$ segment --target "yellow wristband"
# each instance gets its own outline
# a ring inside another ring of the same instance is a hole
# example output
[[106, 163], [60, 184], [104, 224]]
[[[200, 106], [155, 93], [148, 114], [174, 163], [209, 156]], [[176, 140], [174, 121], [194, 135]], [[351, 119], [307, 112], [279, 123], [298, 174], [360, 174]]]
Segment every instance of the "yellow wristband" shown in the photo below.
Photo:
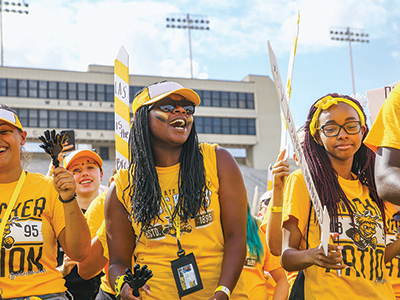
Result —
[[282, 207], [271, 207], [271, 212], [278, 213], [278, 212], [282, 212]]
[[120, 275], [122, 276], [118, 276], [115, 281], [115, 297], [117, 298], [120, 294], [121, 290], [123, 286], [126, 282], [124, 280], [125, 275]]
[[230, 291], [227, 287], [223, 286], [218, 286], [215, 291], [214, 294], [219, 291], [221, 291], [225, 293], [227, 296], [229, 300], [230, 297]]

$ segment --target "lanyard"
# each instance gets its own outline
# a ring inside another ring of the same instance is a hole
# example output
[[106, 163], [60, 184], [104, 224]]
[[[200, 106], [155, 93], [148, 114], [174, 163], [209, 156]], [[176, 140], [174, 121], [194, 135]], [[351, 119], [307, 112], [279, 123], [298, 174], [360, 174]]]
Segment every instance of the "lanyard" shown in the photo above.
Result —
[[0, 248], [1, 250], [3, 240], [2, 236], [3, 236], [4, 229], [15, 203], [19, 195], [25, 180], [26, 175], [24, 170], [22, 170], [22, 172], [16, 186], [12, 195], [6, 211], [4, 215], [0, 224]]
[[180, 242], [180, 238], [181, 234], [180, 229], [180, 210], [178, 207], [178, 212], [175, 217], [176, 218], [173, 218], [173, 214], [166, 201], [164, 197], [162, 195], [161, 201], [162, 199], [162, 203], [170, 218], [172, 222], [173, 227], [176, 229], [176, 236], [178, 247], [178, 256], [180, 257], [185, 255], [185, 251], [182, 248]]

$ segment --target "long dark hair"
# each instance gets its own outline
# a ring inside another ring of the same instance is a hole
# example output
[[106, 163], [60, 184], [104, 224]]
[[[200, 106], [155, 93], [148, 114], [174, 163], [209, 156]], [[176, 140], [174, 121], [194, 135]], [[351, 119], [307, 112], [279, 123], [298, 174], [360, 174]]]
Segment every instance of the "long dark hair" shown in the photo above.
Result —
[[[151, 224], [157, 220], [161, 220], [159, 216], [161, 205], [162, 192], [160, 187], [152, 152], [152, 148], [150, 138], [150, 132], [148, 118], [148, 106], [143, 106], [138, 109], [132, 122], [129, 140], [130, 152], [129, 179], [129, 186], [124, 190], [129, 189], [129, 194], [131, 206], [130, 219], [141, 225], [141, 235]], [[208, 188], [207, 188], [204, 170], [203, 156], [200, 151], [197, 134], [194, 122], [191, 131], [187, 140], [183, 145], [179, 160], [180, 164], [179, 179], [179, 198], [176, 206], [174, 210], [173, 218], [179, 210], [181, 218], [181, 222], [185, 223], [192, 218], [202, 209], [206, 209], [208, 204], [206, 197]]]
[[[308, 115], [305, 127], [304, 155], [311, 174], [322, 205], [327, 207], [331, 220], [331, 232], [338, 232], [338, 213], [341, 202], [345, 205], [350, 215], [354, 226], [354, 215], [353, 208], [351, 203], [345, 194], [338, 181], [338, 174], [332, 166], [329, 158], [324, 147], [318, 144], [310, 133], [310, 123], [317, 109], [315, 105], [318, 101], [327, 96], [331, 96], [334, 98], [342, 98], [347, 99], [355, 103], [360, 109], [366, 121], [366, 116], [360, 103], [356, 100], [348, 96], [340, 95], [336, 94], [329, 94], [319, 99], [312, 105]], [[362, 184], [368, 186], [371, 199], [376, 203], [380, 210], [384, 224], [386, 224], [385, 220], [384, 203], [378, 196], [374, 176], [375, 153], [362, 142], [360, 147], [354, 155], [354, 157], [351, 171], [355, 174]], [[366, 130], [362, 138], [363, 142], [369, 131], [368, 126], [366, 125]]]

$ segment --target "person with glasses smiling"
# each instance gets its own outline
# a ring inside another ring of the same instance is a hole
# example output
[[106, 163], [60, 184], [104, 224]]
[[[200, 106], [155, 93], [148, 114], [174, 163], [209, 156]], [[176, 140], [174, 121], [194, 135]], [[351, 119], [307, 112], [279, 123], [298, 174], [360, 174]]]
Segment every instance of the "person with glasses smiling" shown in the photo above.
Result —
[[[392, 245], [385, 247], [385, 207], [383, 201], [377, 195], [374, 177], [375, 153], [362, 143], [368, 132], [365, 113], [359, 102], [351, 97], [335, 94], [328, 94], [315, 102], [310, 109], [305, 126], [304, 154], [316, 189], [323, 207], [326, 206], [331, 220], [330, 226], [331, 236], [326, 257], [320, 243], [320, 229], [301, 170], [294, 171], [287, 178], [284, 189], [284, 202], [282, 216], [283, 233], [281, 263], [287, 271], [304, 271], [304, 299], [394, 299], [394, 295], [385, 264], [392, 259], [398, 250]], [[295, 281], [292, 292], [299, 289]]]
[[[136, 94], [132, 105], [134, 118], [132, 122], [129, 143], [131, 161], [129, 168], [118, 172], [105, 200], [105, 214], [107, 241], [109, 253], [109, 280], [116, 292], [116, 298], [124, 299], [176, 299], [188, 295], [187, 299], [248, 299], [240, 276], [246, 254], [246, 214], [247, 196], [241, 172], [235, 160], [228, 151], [214, 144], [198, 143], [193, 115], [200, 99], [197, 93], [174, 82], [164, 81], [147, 86]], [[154, 275], [141, 290], [140, 298], [132, 295], [133, 290], [124, 280], [125, 268], [132, 268], [132, 257], [140, 266], [147, 265]]]

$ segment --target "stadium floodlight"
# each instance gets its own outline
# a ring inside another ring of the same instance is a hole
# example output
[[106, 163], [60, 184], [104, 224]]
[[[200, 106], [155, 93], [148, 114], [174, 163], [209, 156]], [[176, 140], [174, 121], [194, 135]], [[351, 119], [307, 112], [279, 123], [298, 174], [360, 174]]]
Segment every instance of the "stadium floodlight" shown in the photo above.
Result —
[[0, 0], [0, 18], [1, 46], [1, 60], [0, 65], [2, 68], [3, 64], [3, 58], [4, 60], [3, 53], [3, 12], [10, 13], [28, 14], [29, 12], [28, 10], [29, 4], [24, 1], [25, 0], [19, 1], [6, 1]]
[[330, 30], [331, 40], [342, 41], [350, 42], [349, 43], [350, 62], [352, 83], [353, 95], [354, 96], [356, 95], [354, 79], [353, 63], [352, 56], [352, 52], [351, 43], [354, 42], [369, 43], [369, 38], [368, 40], [369, 35], [361, 30], [357, 29], [352, 29], [349, 27], [341, 28], [343, 27], [332, 27]]
[[191, 77], [193, 80], [192, 50], [191, 47], [191, 30], [210, 30], [209, 24], [209, 20], [204, 16], [200, 16], [196, 15], [190, 16], [191, 14], [181, 15], [173, 14], [175, 15], [170, 15], [166, 18], [167, 26], [165, 27], [175, 29], [188, 29], [189, 50], [190, 58], [190, 63]]

